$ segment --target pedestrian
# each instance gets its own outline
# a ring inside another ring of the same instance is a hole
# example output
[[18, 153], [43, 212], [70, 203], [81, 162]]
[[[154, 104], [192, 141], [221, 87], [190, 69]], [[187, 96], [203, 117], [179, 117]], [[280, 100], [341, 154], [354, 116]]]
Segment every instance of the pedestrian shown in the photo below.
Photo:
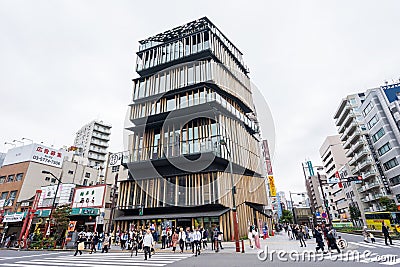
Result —
[[151, 258], [151, 248], [153, 245], [154, 240], [150, 230], [149, 228], [146, 232], [146, 234], [143, 239], [143, 243], [144, 253], [145, 257], [144, 260], [147, 260], [147, 254], [149, 254], [149, 258]]
[[176, 248], [177, 244], [179, 241], [179, 235], [177, 231], [174, 231], [174, 232], [171, 239], [172, 245], [172, 249], [174, 253], [176, 252]]
[[369, 236], [371, 240], [372, 243], [375, 243], [375, 239], [373, 234], [371, 233], [370, 232]]
[[389, 245], [387, 241], [389, 238], [390, 244], [391, 245], [393, 245], [392, 240], [391, 236], [390, 238], [388, 227], [385, 226], [384, 222], [382, 222], [382, 232], [385, 238], [385, 244], [388, 245]]
[[257, 249], [261, 249], [259, 234], [257, 227], [255, 227], [252, 233], [253, 233], [254, 239], [254, 244]]
[[248, 236], [249, 244], [250, 248], [254, 248], [254, 237], [252, 231], [252, 226], [249, 227]]
[[75, 257], [78, 253], [78, 251], [81, 256], [82, 254], [82, 250], [86, 249], [85, 248], [85, 237], [84, 239], [83, 235], [79, 235], [75, 242], [76, 248], [76, 250], [74, 254]]
[[196, 256], [201, 254], [200, 253], [201, 245], [202, 235], [199, 228], [197, 228], [194, 233], [193, 236], [194, 243], [195, 249], [195, 257], [198, 257]]
[[202, 239], [203, 249], [207, 249], [208, 245], [207, 243], [208, 239], [208, 230], [206, 229], [202, 229]]
[[165, 249], [166, 248], [167, 236], [167, 232], [165, 228], [163, 228], [161, 234], [161, 239], [162, 245], [161, 249]]
[[298, 239], [299, 239], [301, 247], [303, 247], [304, 244], [304, 247], [306, 247], [305, 238], [304, 240], [305, 234], [304, 229], [301, 225], [299, 229], [297, 236], [298, 234]]
[[222, 247], [223, 236], [223, 232], [219, 230], [218, 233], [218, 243], [220, 247], [221, 250], [225, 248]]
[[320, 227], [321, 226], [316, 226], [314, 230], [314, 231], [313, 235], [316, 240], [317, 245], [316, 247], [316, 251], [318, 252], [320, 248], [325, 255], [324, 246], [324, 242], [322, 230]]
[[213, 249], [215, 249], [215, 252], [219, 252], [219, 248], [218, 241], [219, 231], [217, 227], [216, 226], [213, 232]]
[[121, 250], [124, 250], [126, 248], [126, 244], [128, 240], [129, 236], [127, 232], [124, 232], [121, 234], [120, 243]]
[[102, 247], [102, 253], [108, 253], [109, 248], [110, 244], [110, 238], [107, 233], [104, 236]]
[[98, 244], [97, 246], [97, 250], [100, 250], [98, 251], [102, 250], [102, 246], [104, 238], [104, 232], [103, 232], [99, 234]]
[[189, 238], [190, 246], [192, 250], [193, 255], [194, 254], [195, 248], [194, 232], [194, 230], [190, 230], [189, 234]]
[[287, 231], [289, 239], [293, 239], [292, 234], [292, 229], [290, 225], [291, 224], [288, 224], [287, 229]]
[[179, 237], [179, 241], [180, 251], [181, 249], [180, 253], [183, 253], [185, 241], [186, 239], [186, 234], [183, 230], [183, 228], [180, 228]]
[[363, 232], [362, 232], [364, 239], [365, 242], [369, 243], [368, 237], [369, 239], [370, 234], [368, 230], [367, 226], [364, 226], [363, 228]]
[[336, 249], [339, 254], [340, 252], [340, 250], [337, 245], [336, 241], [335, 232], [333, 228], [331, 228], [328, 232], [327, 236], [328, 244], [328, 249], [330, 253], [331, 249]]
[[[139, 236], [137, 232], [135, 231], [133, 231], [131, 241], [131, 248], [132, 252], [134, 249], [135, 253], [135, 256], [137, 256], [138, 252], [139, 244], [138, 240]], [[133, 254], [131, 251], [131, 255]]]
[[92, 252], [96, 253], [97, 252], [96, 249], [97, 243], [98, 245], [99, 238], [97, 234], [97, 232], [95, 232], [92, 238], [91, 243], [91, 250], [90, 254], [94, 253]]

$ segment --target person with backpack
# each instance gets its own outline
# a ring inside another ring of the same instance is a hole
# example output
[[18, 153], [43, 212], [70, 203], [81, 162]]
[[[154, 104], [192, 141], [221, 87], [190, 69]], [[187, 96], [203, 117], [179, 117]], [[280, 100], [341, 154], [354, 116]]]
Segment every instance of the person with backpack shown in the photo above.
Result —
[[218, 243], [219, 243], [218, 241], [219, 231], [217, 227], [216, 227], [213, 232], [213, 249], [215, 249], [215, 252], [219, 252], [219, 247]]

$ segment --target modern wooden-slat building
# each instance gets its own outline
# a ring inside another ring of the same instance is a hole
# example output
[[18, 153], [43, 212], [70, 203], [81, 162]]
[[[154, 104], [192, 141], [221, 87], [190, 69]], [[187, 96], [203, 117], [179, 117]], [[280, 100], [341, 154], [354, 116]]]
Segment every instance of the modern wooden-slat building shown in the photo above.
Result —
[[141, 41], [137, 59], [136, 71], [141, 76], [134, 80], [134, 88], [130, 105], [130, 120], [133, 126], [129, 128], [129, 150], [124, 158], [124, 163], [130, 170], [129, 178], [120, 182], [115, 229], [127, 230], [130, 225], [142, 226], [150, 223], [161, 227], [166, 225], [183, 227], [200, 225], [206, 228], [219, 226], [224, 233], [225, 239], [232, 239], [233, 233], [232, 210], [232, 187], [229, 164], [231, 160], [239, 227], [239, 237], [247, 236], [248, 224], [263, 226], [267, 223], [272, 230], [270, 220], [264, 212], [264, 208], [267, 204], [265, 181], [261, 174], [260, 145], [258, 127], [247, 68], [244, 64], [241, 53], [219, 30], [212, 22], [205, 17]]

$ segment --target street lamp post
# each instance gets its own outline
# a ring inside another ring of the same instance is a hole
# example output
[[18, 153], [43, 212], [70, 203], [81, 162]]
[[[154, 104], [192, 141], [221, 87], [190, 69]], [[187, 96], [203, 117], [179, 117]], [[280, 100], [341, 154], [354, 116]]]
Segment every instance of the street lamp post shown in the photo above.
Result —
[[235, 242], [236, 252], [240, 252], [239, 238], [239, 234], [237, 212], [236, 201], [235, 203], [236, 186], [234, 185], [233, 170], [232, 163], [232, 159], [230, 151], [225, 140], [221, 139], [223, 140], [220, 140], [220, 144], [225, 146], [226, 149], [228, 154], [229, 160], [230, 175], [232, 188], [231, 190], [232, 192], [232, 209], [234, 228], [234, 236]]
[[295, 217], [294, 203], [292, 198], [292, 194], [289, 190], [290, 199], [291, 199], [292, 210], [293, 216], [293, 220], [294, 224], [297, 224], [296, 215]]
[[46, 237], [48, 232], [49, 234], [50, 232], [51, 220], [53, 211], [55, 207], [55, 202], [57, 195], [59, 187], [61, 183], [61, 179], [57, 178], [54, 174], [48, 171], [43, 170], [42, 173], [44, 174], [48, 174], [50, 175], [58, 181], [57, 187], [56, 189], [54, 198], [52, 204], [50, 212], [48, 226], [46, 230]]

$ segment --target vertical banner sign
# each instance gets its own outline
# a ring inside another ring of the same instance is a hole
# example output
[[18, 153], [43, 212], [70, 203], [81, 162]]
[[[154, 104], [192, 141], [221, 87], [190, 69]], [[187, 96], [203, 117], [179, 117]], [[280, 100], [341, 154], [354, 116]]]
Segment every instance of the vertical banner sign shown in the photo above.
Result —
[[307, 165], [309, 170], [310, 176], [314, 176], [314, 172], [313, 167], [311, 161], [307, 161]]
[[276, 188], [274, 182], [274, 177], [271, 175], [268, 176], [268, 177], [270, 192], [270, 196], [276, 197]]

